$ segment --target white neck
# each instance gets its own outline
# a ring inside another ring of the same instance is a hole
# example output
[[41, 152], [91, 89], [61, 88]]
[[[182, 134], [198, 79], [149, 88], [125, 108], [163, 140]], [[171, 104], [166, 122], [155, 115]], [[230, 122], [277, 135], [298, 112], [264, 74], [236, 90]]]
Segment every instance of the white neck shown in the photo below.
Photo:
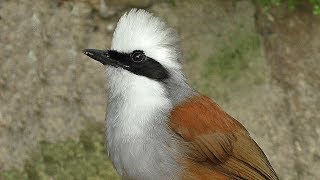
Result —
[[[112, 122], [115, 123], [120, 123], [117, 125], [121, 125], [130, 127], [130, 130], [137, 126], [141, 127], [145, 124], [149, 124], [153, 116], [153, 112], [159, 109], [166, 108], [168, 111], [171, 107], [170, 100], [166, 97], [166, 93], [165, 89], [159, 82], [149, 79], [145, 77], [136, 75], [129, 72], [125, 70], [112, 68], [107, 70], [107, 73], [111, 73], [108, 77], [109, 95], [109, 99], [114, 103], [120, 104], [122, 105], [121, 109], [116, 110], [121, 113], [117, 114], [123, 119], [121, 122]], [[136, 132], [129, 132], [132, 133], [138, 133]]]
[[[168, 116], [172, 107], [170, 100], [166, 96], [166, 90], [159, 82], [140, 76], [135, 75], [123, 70], [112, 68], [107, 71], [109, 75], [109, 92], [107, 119], [107, 139], [110, 156], [117, 170], [121, 175], [136, 179], [146, 179], [153, 178], [157, 176], [162, 177], [171, 177], [176, 171], [170, 170], [164, 166], [172, 167], [173, 169], [177, 169], [176, 161], [171, 157], [173, 152], [168, 152], [167, 143], [172, 144], [172, 134], [168, 130], [167, 126]], [[158, 162], [163, 158], [163, 163]], [[175, 152], [176, 147], [171, 151]]]

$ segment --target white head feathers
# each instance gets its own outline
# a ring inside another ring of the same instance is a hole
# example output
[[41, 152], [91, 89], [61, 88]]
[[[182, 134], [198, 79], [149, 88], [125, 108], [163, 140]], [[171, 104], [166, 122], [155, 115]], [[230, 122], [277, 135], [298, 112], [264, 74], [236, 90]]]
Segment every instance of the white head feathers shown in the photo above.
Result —
[[120, 19], [113, 35], [112, 46], [111, 48], [120, 52], [124, 52], [128, 53], [137, 50], [143, 50], [146, 55], [156, 60], [164, 66], [171, 69], [171, 68], [176, 69], [176, 68], [180, 69], [180, 63], [178, 62], [180, 57], [180, 51], [178, 45], [178, 37], [174, 30], [167, 26], [165, 22], [146, 11], [141, 9], [132, 9], [132, 10], [124, 14]]

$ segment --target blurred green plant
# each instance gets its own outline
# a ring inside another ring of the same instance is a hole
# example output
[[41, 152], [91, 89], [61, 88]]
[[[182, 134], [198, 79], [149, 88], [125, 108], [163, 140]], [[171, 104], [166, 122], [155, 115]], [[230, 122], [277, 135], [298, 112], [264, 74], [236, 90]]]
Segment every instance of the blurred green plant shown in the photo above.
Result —
[[173, 5], [171, 6], [176, 6], [176, 1], [174, 0], [166, 0], [167, 3]]
[[[294, 9], [300, 4], [304, 1], [302, 0], [253, 0], [255, 3], [260, 4], [267, 7], [273, 6], [273, 5], [277, 6], [283, 3], [286, 3], [288, 5], [289, 9]], [[313, 9], [313, 14], [318, 15], [320, 15], [320, 0], [308, 0], [308, 2], [312, 5]]]
[[107, 158], [107, 154], [104, 143], [104, 125], [100, 123], [90, 123], [87, 128], [83, 130], [78, 141], [70, 139], [57, 143], [52, 143], [45, 141], [40, 142], [39, 152], [35, 153], [25, 164], [23, 170], [13, 170], [1, 172], [0, 177], [1, 180], [16, 180], [20, 179], [29, 180], [48, 180], [52, 179], [59, 180], [87, 180], [120, 179], [116, 174], [111, 163]]

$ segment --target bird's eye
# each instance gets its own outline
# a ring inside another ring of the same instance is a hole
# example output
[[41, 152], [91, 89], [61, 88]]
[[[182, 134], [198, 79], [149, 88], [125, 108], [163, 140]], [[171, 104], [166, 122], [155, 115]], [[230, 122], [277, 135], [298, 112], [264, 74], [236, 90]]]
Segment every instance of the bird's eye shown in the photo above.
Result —
[[133, 51], [133, 53], [131, 55], [131, 59], [135, 62], [141, 62], [145, 60], [145, 53], [144, 55], [143, 51], [135, 50], [137, 51]]

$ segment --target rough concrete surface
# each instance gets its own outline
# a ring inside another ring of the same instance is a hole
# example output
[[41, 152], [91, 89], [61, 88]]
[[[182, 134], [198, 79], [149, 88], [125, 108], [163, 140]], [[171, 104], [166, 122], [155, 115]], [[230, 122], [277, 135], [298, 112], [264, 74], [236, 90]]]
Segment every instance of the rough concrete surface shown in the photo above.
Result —
[[114, 27], [120, 15], [131, 7], [141, 7], [146, 8], [170, 23], [180, 34], [185, 59], [184, 66], [190, 83], [199, 91], [213, 98], [228, 112], [245, 125], [269, 158], [280, 179], [318, 179], [320, 175], [320, 97], [320, 18], [312, 15], [307, 6], [298, 7], [296, 11], [289, 11], [284, 7], [265, 9], [255, 6], [249, 0], [233, 1], [177, 0], [173, 1], [131, 0], [112, 1], [104, 0], [14, 0], [0, 0], [0, 179], [113, 179], [117, 178], [104, 149], [104, 122], [106, 98], [106, 87], [103, 67], [98, 63], [90, 60], [80, 52], [85, 48], [109, 48]]

